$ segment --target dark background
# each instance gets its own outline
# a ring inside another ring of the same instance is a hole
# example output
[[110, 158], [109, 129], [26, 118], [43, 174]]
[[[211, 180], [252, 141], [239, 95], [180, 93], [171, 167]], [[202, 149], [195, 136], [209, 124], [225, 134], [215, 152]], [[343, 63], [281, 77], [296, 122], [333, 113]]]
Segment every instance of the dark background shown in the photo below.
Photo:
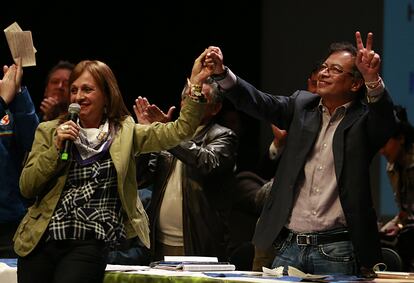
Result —
[[[15, 21], [25, 30], [31, 30], [36, 50], [37, 67], [24, 68], [24, 84], [28, 86], [36, 107], [40, 103], [43, 93], [46, 74], [51, 67], [63, 58], [75, 63], [85, 59], [98, 59], [108, 64], [116, 75], [126, 104], [132, 112], [133, 101], [138, 95], [145, 96], [166, 111], [171, 104], [178, 106], [182, 87], [190, 73], [194, 59], [209, 45], [220, 46], [224, 54], [225, 62], [235, 73], [263, 90], [276, 94], [287, 95], [300, 88], [304, 88], [309, 71], [325, 53], [330, 43], [334, 41], [354, 41], [354, 32], [359, 29], [365, 38], [367, 31], [375, 33], [375, 51], [382, 53], [383, 1], [374, 0], [356, 1], [299, 0], [279, 1], [275, 0], [237, 1], [224, 0], [218, 1], [111, 1], [92, 2], [88, 1], [65, 1], [46, 4], [39, 1], [6, 3], [0, 5], [0, 22], [3, 29]], [[265, 152], [271, 138], [270, 126], [241, 114], [242, 123], [239, 170], [250, 169], [255, 170], [260, 157]], [[12, 60], [5, 37], [0, 36], [0, 64], [11, 64]], [[374, 185], [378, 186], [378, 179], [375, 175]], [[378, 164], [373, 170], [378, 175]]]
[[[36, 3], [15, 3], [0, 12], [1, 27], [5, 28], [15, 21], [25, 30], [31, 30], [35, 47], [38, 51], [36, 54], [37, 66], [24, 68], [24, 82], [28, 87], [36, 106], [40, 105], [43, 94], [47, 71], [62, 58], [75, 63], [85, 59], [95, 59], [103, 61], [111, 67], [117, 78], [126, 104], [132, 113], [133, 100], [138, 96], [145, 96], [166, 111], [172, 105], [179, 106], [182, 87], [190, 75], [193, 62], [209, 45], [216, 45], [221, 47], [230, 66], [239, 74], [258, 86], [260, 77], [261, 1], [222, 1], [218, 3], [203, 1], [154, 1], [150, 2], [114, 1], [109, 4], [74, 1], [44, 5]], [[245, 115], [240, 115], [245, 130], [241, 138], [239, 170], [254, 169], [260, 156], [258, 142], [260, 128], [257, 121]], [[0, 36], [1, 64], [10, 64], [12, 60], [5, 36]]]
[[[112, 68], [119, 82], [126, 104], [132, 108], [133, 101], [138, 95], [145, 96], [155, 103], [162, 105], [178, 104], [182, 87], [190, 73], [194, 59], [209, 45], [217, 45], [222, 47], [228, 61], [233, 63], [235, 68], [254, 82], [258, 83], [260, 62], [256, 56], [243, 56], [243, 52], [248, 51], [258, 56], [260, 48], [260, 1], [251, 3], [225, 2], [216, 5], [220, 8], [216, 11], [205, 1], [157, 1], [135, 2], [111, 1], [111, 5], [105, 5], [103, 0], [99, 3], [65, 1], [64, 4], [56, 2], [43, 6], [36, 4], [13, 4], [7, 9], [0, 9], [0, 21], [3, 29], [16, 20], [23, 30], [31, 30], [36, 50], [37, 67], [25, 67], [24, 81], [29, 87], [37, 106], [43, 94], [45, 78], [48, 70], [62, 58], [75, 63], [85, 59], [97, 59], [105, 62]], [[1, 64], [10, 64], [12, 60], [4, 35], [0, 37]]]

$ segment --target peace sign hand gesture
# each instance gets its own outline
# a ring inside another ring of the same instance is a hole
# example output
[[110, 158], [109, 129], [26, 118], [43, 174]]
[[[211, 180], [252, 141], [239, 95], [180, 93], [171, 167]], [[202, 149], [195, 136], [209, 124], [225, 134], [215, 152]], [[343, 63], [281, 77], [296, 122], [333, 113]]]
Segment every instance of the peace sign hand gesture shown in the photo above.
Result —
[[370, 32], [368, 33], [365, 48], [364, 46], [361, 35], [359, 31], [355, 32], [356, 39], [356, 43], [358, 51], [356, 61], [356, 65], [358, 69], [361, 73], [366, 83], [367, 82], [371, 82], [379, 80], [379, 73], [381, 60], [379, 54], [375, 53], [372, 49], [373, 41], [373, 34]]

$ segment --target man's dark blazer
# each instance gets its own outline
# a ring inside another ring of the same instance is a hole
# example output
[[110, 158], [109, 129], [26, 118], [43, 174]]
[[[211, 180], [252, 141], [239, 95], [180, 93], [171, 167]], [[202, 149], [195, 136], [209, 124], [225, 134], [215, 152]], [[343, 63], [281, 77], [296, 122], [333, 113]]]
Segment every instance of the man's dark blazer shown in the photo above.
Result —
[[[343, 209], [358, 262], [361, 267], [370, 268], [381, 260], [381, 253], [377, 225], [377, 220], [371, 197], [369, 170], [370, 162], [391, 135], [394, 128], [393, 102], [385, 89], [380, 99], [374, 103], [367, 103], [362, 99], [356, 98], [346, 112], [345, 116], [336, 129], [333, 140], [333, 149], [335, 170], [341, 204]], [[236, 108], [243, 111], [256, 118], [261, 119], [280, 126], [288, 131], [287, 141], [275, 176], [275, 180], [270, 195], [265, 204], [258, 222], [253, 240], [256, 246], [264, 249], [270, 247], [288, 221], [294, 204], [295, 190], [303, 179], [304, 167], [307, 157], [314, 145], [321, 127], [321, 114], [318, 107], [320, 96], [304, 91], [297, 91], [290, 96], [273, 96], [260, 91], [245, 81], [238, 77], [236, 85], [225, 96], [232, 101]]]

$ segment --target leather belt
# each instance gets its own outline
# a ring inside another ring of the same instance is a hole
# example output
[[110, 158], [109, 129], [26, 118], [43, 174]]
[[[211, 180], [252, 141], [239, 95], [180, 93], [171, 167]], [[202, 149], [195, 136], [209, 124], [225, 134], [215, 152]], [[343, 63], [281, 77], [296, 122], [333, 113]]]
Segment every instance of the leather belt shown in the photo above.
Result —
[[295, 241], [299, 246], [316, 245], [321, 245], [335, 242], [344, 241], [348, 241], [350, 240], [349, 233], [346, 231], [337, 232], [333, 233], [325, 234], [314, 234], [308, 233], [300, 234], [302, 233], [297, 234], [291, 231], [290, 232], [291, 241]]

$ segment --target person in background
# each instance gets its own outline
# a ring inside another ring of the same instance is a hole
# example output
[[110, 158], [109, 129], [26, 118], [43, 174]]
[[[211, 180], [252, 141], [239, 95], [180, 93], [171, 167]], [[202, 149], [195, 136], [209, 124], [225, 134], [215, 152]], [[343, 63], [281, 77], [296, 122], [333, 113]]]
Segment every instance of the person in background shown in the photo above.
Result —
[[[193, 135], [199, 125], [205, 109], [205, 98], [201, 90], [201, 86], [206, 78], [211, 74], [212, 66], [204, 61], [206, 51], [195, 60], [184, 105], [177, 120], [166, 124], [156, 123], [149, 125], [136, 124], [125, 106], [116, 78], [109, 66], [98, 60], [85, 60], [77, 64], [70, 75], [69, 84], [72, 103], [76, 103], [80, 106], [79, 121], [57, 119], [41, 123], [37, 129], [32, 149], [20, 176], [20, 189], [23, 196], [35, 200], [20, 224], [14, 238], [14, 249], [18, 255], [17, 274], [19, 283], [76, 282], [102, 282], [108, 257], [108, 251], [113, 245], [126, 238], [138, 237], [146, 247], [150, 246], [148, 219], [142, 204], [137, 197], [137, 188], [135, 155], [172, 148]], [[68, 160], [61, 160], [61, 151], [68, 142], [73, 144]]]
[[16, 65], [6, 66], [3, 67], [4, 76], [0, 82], [0, 258], [16, 258], [17, 256], [13, 249], [13, 236], [20, 222], [27, 210], [28, 200], [26, 200], [20, 195], [19, 184], [19, 179], [23, 164], [24, 158], [31, 148], [35, 131], [39, 123], [32, 100], [26, 87], [21, 85], [23, 72], [20, 62]]
[[312, 93], [316, 93], [317, 89], [317, 85], [318, 75], [320, 67], [320, 62], [316, 63], [315, 64], [308, 76], [307, 81], [307, 91], [311, 92]]
[[279, 162], [270, 194], [266, 201], [258, 222], [252, 242], [260, 249], [267, 249], [274, 244], [276, 255], [271, 267], [286, 266], [293, 266], [307, 273], [374, 276], [373, 267], [382, 260], [376, 214], [371, 196], [369, 172], [370, 162], [391, 135], [395, 125], [392, 101], [379, 74], [381, 57], [372, 49], [373, 34], [369, 33], [364, 47], [360, 33], [355, 32], [357, 48], [348, 42], [339, 42], [331, 44], [328, 54], [319, 67], [316, 95], [307, 91], [297, 91], [290, 96], [275, 96], [262, 92], [230, 71], [223, 63], [223, 55], [218, 47], [210, 46], [206, 61], [213, 62], [215, 69], [213, 76], [225, 92], [225, 96], [239, 109], [255, 117], [260, 118], [288, 130], [288, 137]]
[[[191, 141], [182, 142], [178, 146], [155, 155], [149, 162], [151, 171], [152, 197], [149, 212], [151, 227], [152, 255], [154, 260], [162, 260], [165, 255], [190, 256], [216, 256], [222, 261], [227, 261], [227, 245], [229, 240], [228, 227], [228, 212], [230, 208], [237, 149], [237, 137], [233, 131], [216, 123], [215, 118], [221, 109], [222, 102], [217, 83], [211, 79], [207, 79], [202, 86], [202, 92], [207, 98], [207, 108], [201, 123]], [[139, 98], [134, 109], [139, 123], [148, 124], [157, 121], [165, 122], [170, 120], [172, 107], [166, 115], [155, 105], [150, 105], [146, 99]], [[182, 97], [184, 98], [189, 91], [188, 86], [183, 90]], [[182, 104], [187, 103], [182, 99]]]
[[397, 242], [395, 248], [402, 258], [404, 266], [404, 270], [414, 272], [414, 128], [408, 121], [406, 109], [397, 104], [394, 108], [397, 124], [393, 135], [381, 149], [380, 152], [387, 160], [386, 171], [394, 193], [395, 200], [400, 210], [398, 214], [381, 228], [380, 232], [386, 236], [397, 237]]
[[47, 76], [45, 89], [44, 94], [44, 98], [40, 105], [40, 113], [39, 118], [43, 121], [47, 121], [52, 120], [58, 117], [58, 116], [67, 112], [70, 100], [69, 87], [69, 78], [72, 71], [75, 65], [67, 61], [59, 61], [56, 65], [52, 67]]

